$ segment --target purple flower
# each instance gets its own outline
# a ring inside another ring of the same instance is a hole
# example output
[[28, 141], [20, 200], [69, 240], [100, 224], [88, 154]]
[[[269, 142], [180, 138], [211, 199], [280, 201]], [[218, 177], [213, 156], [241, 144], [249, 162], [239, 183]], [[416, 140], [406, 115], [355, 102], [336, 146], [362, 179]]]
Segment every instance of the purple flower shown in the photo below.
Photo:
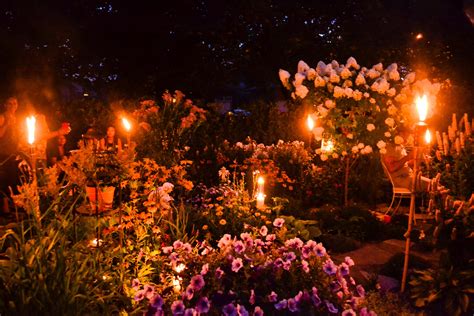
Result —
[[245, 246], [243, 242], [239, 240], [237, 241], [235, 241], [233, 245], [234, 247], [235, 252], [239, 254], [245, 251]]
[[276, 218], [273, 222], [273, 226], [278, 227], [276, 228], [281, 228], [285, 222], [286, 221], [282, 218]]
[[155, 292], [154, 287], [148, 284], [146, 284], [143, 289], [145, 293], [146, 298], [150, 300], [154, 297]]
[[312, 289], [311, 300], [314, 306], [318, 307], [321, 303], [321, 300], [318, 295], [318, 291], [316, 287], [313, 287]]
[[235, 307], [232, 303], [229, 304], [224, 306], [222, 310], [223, 314], [226, 316], [237, 316], [237, 311]]
[[296, 258], [296, 256], [294, 252], [287, 252], [289, 253], [284, 253], [283, 255], [285, 259], [285, 260], [290, 261], [294, 261]]
[[182, 248], [183, 247], [183, 243], [180, 241], [178, 240], [173, 243], [173, 248], [176, 250], [178, 250]]
[[135, 294], [134, 299], [136, 301], [140, 301], [144, 299], [145, 297], [145, 290], [140, 290]]
[[264, 224], [260, 229], [259, 231], [261, 235], [265, 237], [268, 233], [268, 229]]
[[215, 272], [215, 274], [218, 279], [222, 278], [223, 274], [224, 276], [224, 271], [219, 267], [218, 267]]
[[288, 305], [288, 309], [292, 312], [297, 312], [299, 309], [298, 305], [295, 299], [293, 298], [291, 298], [287, 301]]
[[186, 289], [186, 290], [183, 296], [186, 298], [184, 299], [191, 300], [193, 298], [194, 294], [194, 289], [190, 284]]
[[274, 303], [274, 307], [278, 310], [286, 309], [288, 305], [288, 303], [286, 299], [284, 299], [279, 302], [275, 304]]
[[243, 305], [237, 305], [237, 315], [240, 316], [249, 316], [249, 313], [248, 312]]
[[204, 287], [205, 283], [204, 279], [203, 279], [202, 275], [199, 274], [192, 277], [190, 285], [195, 291], [199, 291], [200, 290]]
[[324, 256], [325, 254], [326, 256], [326, 250], [322, 245], [321, 243], [318, 243], [314, 249], [315, 254], [320, 257]]
[[159, 294], [156, 294], [150, 301], [151, 306], [156, 309], [159, 310], [161, 310], [162, 306], [163, 306], [164, 302], [162, 298]]
[[232, 271], [237, 273], [243, 266], [243, 263], [241, 258], [236, 258], [238, 259], [234, 259], [232, 263], [232, 267], [231, 269]]
[[350, 309], [343, 311], [341, 315], [344, 316], [356, 316], [356, 312], [355, 314], [354, 310]]
[[345, 262], [349, 267], [354, 265], [354, 261], [348, 256], [345, 257]]
[[134, 290], [138, 290], [141, 284], [139, 280], [139, 279], [136, 278], [132, 280], [132, 287]]
[[193, 308], [189, 308], [185, 310], [184, 315], [185, 316], [193, 316], [195, 314], [195, 310]]
[[274, 262], [274, 266], [278, 268], [282, 267], [283, 265], [283, 259], [279, 258], [277, 258]]
[[313, 252], [313, 250], [310, 246], [306, 245], [304, 246], [303, 246], [301, 251], [302, 257], [306, 259], [310, 257]]
[[329, 275], [333, 275], [336, 274], [337, 270], [337, 266], [334, 264], [332, 260], [329, 259], [324, 263], [323, 268], [324, 272]]
[[256, 306], [254, 310], [254, 311], [253, 315], [256, 316], [263, 316], [264, 314], [263, 310], [258, 306]]
[[203, 313], [201, 314], [208, 313], [210, 308], [210, 304], [208, 298], [206, 297], [202, 297], [197, 301], [195, 309], [199, 313]]
[[295, 296], [294, 298], [297, 303], [300, 303], [303, 298], [303, 296], [304, 296], [302, 291], [298, 291], [300, 292], [296, 295]]
[[278, 295], [273, 291], [267, 296], [270, 303], [271, 302], [276, 302], [278, 298]]
[[362, 285], [358, 285], [357, 284], [356, 289], [360, 297], [365, 297], [365, 290]]
[[209, 269], [209, 264], [207, 263], [203, 265], [200, 273], [202, 275], [206, 275], [208, 273]]
[[339, 282], [337, 281], [332, 281], [329, 286], [332, 292], [335, 292], [340, 290], [341, 288], [341, 286]]
[[342, 276], [346, 276], [349, 275], [349, 265], [344, 262], [340, 264], [339, 269], [340, 272]]
[[255, 292], [252, 288], [249, 300], [249, 302], [252, 306], [253, 305], [255, 304]]
[[335, 305], [327, 301], [325, 301], [325, 303], [327, 307], [329, 312], [334, 314], [338, 313], [338, 309], [334, 306]]
[[184, 303], [180, 300], [176, 300], [178, 301], [174, 301], [171, 306], [171, 310], [173, 315], [181, 315], [184, 313], [185, 309]]

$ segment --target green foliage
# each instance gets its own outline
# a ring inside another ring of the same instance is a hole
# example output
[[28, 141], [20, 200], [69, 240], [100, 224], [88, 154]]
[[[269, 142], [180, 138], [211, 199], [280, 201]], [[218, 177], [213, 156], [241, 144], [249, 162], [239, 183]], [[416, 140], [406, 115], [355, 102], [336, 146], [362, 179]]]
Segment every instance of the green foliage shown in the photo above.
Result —
[[300, 237], [304, 240], [308, 240], [317, 238], [321, 235], [321, 231], [318, 226], [318, 222], [313, 220], [304, 220], [298, 219], [293, 216], [279, 216], [285, 220], [285, 226], [287, 230], [286, 234], [288, 238]]
[[[385, 263], [380, 270], [378, 274], [391, 277], [400, 281], [402, 277], [403, 266], [404, 262], [404, 253], [398, 253], [391, 257], [388, 262]], [[409, 265], [411, 269], [426, 269], [429, 267], [429, 263], [417, 256], [410, 255], [409, 260]]]
[[374, 291], [366, 294], [366, 301], [367, 307], [375, 312], [380, 316], [421, 316], [426, 314], [422, 312], [414, 310], [403, 298], [400, 294], [394, 293], [382, 293]]
[[410, 289], [411, 297], [417, 307], [425, 307], [436, 309], [440, 307], [449, 315], [458, 316], [463, 314], [467, 314], [473, 310], [474, 286], [474, 260], [471, 260], [470, 265], [463, 269], [456, 269], [447, 261], [443, 263], [436, 269], [416, 270], [409, 283], [411, 287]]

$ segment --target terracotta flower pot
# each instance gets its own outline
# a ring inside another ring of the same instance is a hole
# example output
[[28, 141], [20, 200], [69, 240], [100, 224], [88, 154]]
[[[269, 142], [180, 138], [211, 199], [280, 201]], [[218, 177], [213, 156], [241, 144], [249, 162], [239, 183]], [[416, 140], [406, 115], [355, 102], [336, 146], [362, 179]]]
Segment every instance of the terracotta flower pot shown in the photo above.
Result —
[[[95, 188], [97, 187], [91, 187], [87, 186], [86, 191], [90, 204], [91, 208], [95, 213], [97, 205], [100, 213], [108, 209], [112, 208], [113, 201], [115, 189], [116, 188], [111, 186]], [[96, 199], [98, 196], [98, 202]]]

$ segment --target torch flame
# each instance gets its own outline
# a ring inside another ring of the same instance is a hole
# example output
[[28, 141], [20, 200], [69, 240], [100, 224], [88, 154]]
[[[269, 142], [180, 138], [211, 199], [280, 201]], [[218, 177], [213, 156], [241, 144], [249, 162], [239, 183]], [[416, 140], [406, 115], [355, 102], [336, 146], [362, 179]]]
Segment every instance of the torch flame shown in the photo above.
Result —
[[312, 131], [313, 129], [315, 124], [313, 119], [312, 119], [311, 115], [308, 115], [307, 120], [307, 125], [309, 130]]
[[428, 101], [426, 95], [421, 96], [423, 97], [417, 97], [416, 101], [416, 105], [419, 117], [420, 122], [424, 122], [426, 119], [428, 111]]
[[264, 178], [261, 176], [259, 176], [257, 180], [257, 184], [260, 186], [264, 184], [265, 182]]
[[425, 141], [428, 145], [431, 141], [431, 134], [429, 130], [426, 130], [425, 137]]
[[28, 142], [31, 146], [35, 141], [35, 132], [36, 118], [33, 116], [31, 116], [26, 118], [26, 121], [28, 133]]
[[122, 122], [124, 126], [128, 133], [131, 129], [131, 125], [129, 121], [124, 117], [123, 119], [122, 117]]

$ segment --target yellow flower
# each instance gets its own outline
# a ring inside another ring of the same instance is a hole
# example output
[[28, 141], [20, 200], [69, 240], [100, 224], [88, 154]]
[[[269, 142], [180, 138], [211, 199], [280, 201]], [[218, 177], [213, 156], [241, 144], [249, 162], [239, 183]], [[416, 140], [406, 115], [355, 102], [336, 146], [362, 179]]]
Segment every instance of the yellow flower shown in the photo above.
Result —
[[223, 215], [223, 212], [219, 211], [220, 212], [216, 212], [216, 216], [220, 217], [221, 216]]
[[221, 219], [219, 222], [220, 225], [226, 225], [226, 223], [227, 223], [225, 219]]
[[218, 212], [222, 212], [224, 208], [221, 206], [217, 206], [216, 211]]

